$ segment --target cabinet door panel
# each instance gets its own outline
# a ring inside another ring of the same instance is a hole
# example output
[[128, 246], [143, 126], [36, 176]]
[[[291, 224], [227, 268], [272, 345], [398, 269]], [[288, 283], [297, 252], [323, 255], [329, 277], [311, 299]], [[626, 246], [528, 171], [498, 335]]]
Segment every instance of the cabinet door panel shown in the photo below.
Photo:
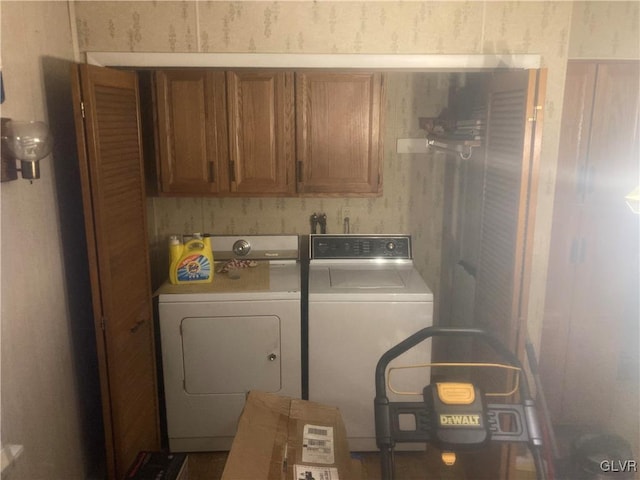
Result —
[[205, 70], [172, 70], [156, 72], [156, 94], [158, 125], [158, 143], [160, 158], [161, 192], [166, 193], [189, 194], [202, 194], [228, 191], [228, 183], [226, 171], [227, 164], [227, 134], [224, 73]]
[[[574, 61], [568, 65], [559, 153], [542, 343], [540, 370], [553, 420], [559, 423], [609, 425], [614, 412], [610, 396], [624, 371], [620, 369], [625, 356], [634, 360], [637, 372], [637, 341], [626, 341], [638, 335], [638, 314], [637, 289], [639, 274], [638, 258], [640, 227], [638, 219], [625, 204], [623, 197], [637, 185], [638, 177], [639, 94], [640, 64], [636, 62], [596, 62]], [[634, 379], [638, 374], [626, 372]]]
[[294, 155], [293, 74], [289, 72], [247, 71], [238, 72], [230, 71], [227, 76], [229, 116], [230, 160], [231, 192], [248, 193], [281, 194], [294, 193], [293, 169]]
[[296, 97], [298, 172], [298, 191], [310, 193], [380, 193], [382, 144], [381, 127], [383, 100], [382, 74], [376, 73], [351, 73], [309, 72], [296, 74]]
[[638, 127], [640, 64], [636, 63], [598, 64], [589, 142], [588, 163], [585, 178], [585, 204], [599, 208], [603, 207], [614, 208], [620, 203], [619, 199], [627, 194], [638, 185]]

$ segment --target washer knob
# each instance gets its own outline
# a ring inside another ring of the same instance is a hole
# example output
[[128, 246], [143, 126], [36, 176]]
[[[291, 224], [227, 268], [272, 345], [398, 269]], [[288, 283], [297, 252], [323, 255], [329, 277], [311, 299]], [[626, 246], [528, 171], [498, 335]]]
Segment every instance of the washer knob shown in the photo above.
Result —
[[232, 248], [234, 253], [238, 256], [245, 256], [250, 252], [251, 248], [249, 242], [243, 239], [242, 239], [240, 240], [239, 240], [234, 243]]
[[390, 251], [392, 251], [396, 249], [396, 245], [395, 242], [391, 241], [390, 241], [386, 243], [386, 249]]

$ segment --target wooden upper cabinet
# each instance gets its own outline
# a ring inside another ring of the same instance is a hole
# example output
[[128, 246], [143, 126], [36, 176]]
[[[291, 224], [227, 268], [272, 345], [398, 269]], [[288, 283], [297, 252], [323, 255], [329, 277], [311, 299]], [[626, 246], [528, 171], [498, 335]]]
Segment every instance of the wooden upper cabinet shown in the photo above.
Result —
[[296, 74], [296, 96], [298, 193], [373, 194], [381, 192], [382, 141], [383, 78], [380, 73], [301, 72]]
[[169, 70], [156, 72], [156, 93], [160, 186], [160, 192], [172, 194], [196, 194], [224, 192], [230, 190], [227, 175], [227, 129], [224, 73], [210, 70]]
[[164, 195], [293, 196], [300, 194], [368, 195], [381, 193], [382, 148], [383, 76], [379, 73], [301, 72], [259, 69], [221, 71], [212, 69], [175, 69], [155, 72], [155, 83], [157, 167], [159, 174], [159, 192]]
[[228, 71], [227, 78], [228, 112], [230, 147], [230, 188], [232, 192], [245, 193], [282, 194], [295, 193], [294, 169], [295, 141], [293, 72], [247, 71]]

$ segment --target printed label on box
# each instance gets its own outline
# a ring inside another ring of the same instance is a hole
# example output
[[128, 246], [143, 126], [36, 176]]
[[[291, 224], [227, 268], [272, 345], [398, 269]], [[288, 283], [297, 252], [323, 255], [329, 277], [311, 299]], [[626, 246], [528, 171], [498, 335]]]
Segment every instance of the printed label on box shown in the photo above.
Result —
[[[306, 424], [303, 430], [303, 439], [302, 443], [303, 447], [302, 458], [302, 462], [332, 464], [335, 462], [334, 455], [334, 446], [333, 427], [312, 425]], [[329, 479], [334, 477], [325, 477]]]
[[336, 467], [325, 467], [313, 466], [299, 465], [295, 464], [294, 467], [295, 480], [339, 480], [338, 471]]

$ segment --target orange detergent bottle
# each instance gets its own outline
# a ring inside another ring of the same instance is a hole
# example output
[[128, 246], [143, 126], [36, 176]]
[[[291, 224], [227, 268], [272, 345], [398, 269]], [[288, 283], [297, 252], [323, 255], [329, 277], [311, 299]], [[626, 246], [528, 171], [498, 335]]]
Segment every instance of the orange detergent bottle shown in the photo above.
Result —
[[169, 281], [173, 284], [211, 283], [213, 279], [214, 271], [213, 265], [214, 261], [211, 246], [210, 237], [206, 235], [204, 237], [199, 234], [194, 234], [192, 238], [183, 244], [178, 236], [171, 236], [169, 240], [170, 264]]

